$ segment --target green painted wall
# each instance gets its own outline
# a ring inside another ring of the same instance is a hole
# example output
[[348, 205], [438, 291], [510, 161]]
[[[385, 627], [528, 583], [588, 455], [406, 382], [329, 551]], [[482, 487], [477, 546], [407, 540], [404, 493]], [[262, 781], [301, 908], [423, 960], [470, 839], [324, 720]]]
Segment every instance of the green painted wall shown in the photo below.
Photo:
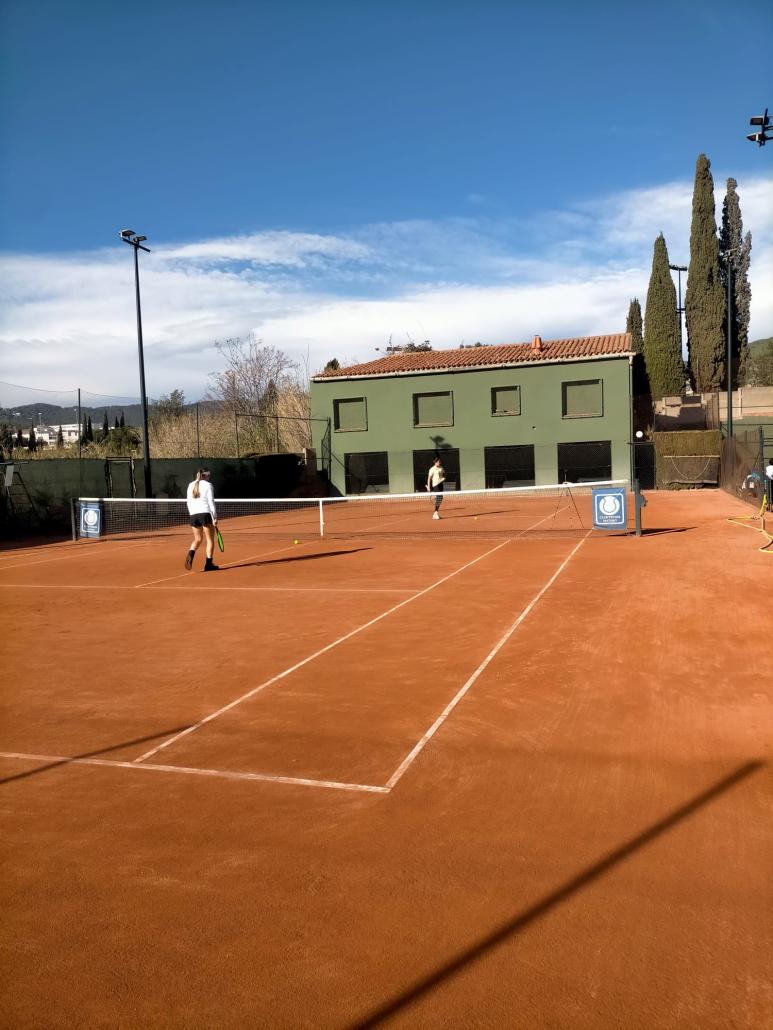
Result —
[[[344, 453], [388, 451], [391, 493], [413, 491], [413, 452], [447, 445], [460, 450], [460, 477], [463, 490], [484, 487], [484, 446], [533, 444], [535, 456], [535, 479], [538, 484], [556, 483], [558, 476], [557, 443], [611, 440], [613, 478], [626, 479], [630, 474], [630, 413], [629, 361], [627, 357], [491, 370], [467, 370], [383, 378], [336, 379], [311, 383], [312, 417], [331, 419], [331, 481], [337, 491], [345, 492]], [[562, 418], [562, 382], [601, 378], [603, 382], [603, 413], [600, 417]], [[433, 428], [416, 428], [413, 424], [413, 393], [453, 391], [454, 410], [453, 425]], [[337, 432], [334, 427], [334, 399], [366, 397], [368, 430]], [[491, 388], [520, 386], [521, 411], [520, 415], [491, 415]], [[321, 456], [322, 438], [318, 431], [313, 440]]]

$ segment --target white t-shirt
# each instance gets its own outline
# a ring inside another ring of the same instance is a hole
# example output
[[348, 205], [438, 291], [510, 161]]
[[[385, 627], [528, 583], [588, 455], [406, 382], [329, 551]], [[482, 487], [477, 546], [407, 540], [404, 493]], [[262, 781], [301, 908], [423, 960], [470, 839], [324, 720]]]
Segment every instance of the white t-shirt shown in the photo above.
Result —
[[436, 488], [445, 481], [445, 477], [444, 470], [440, 467], [434, 465], [429, 469], [428, 476], [428, 480], [432, 488]]
[[199, 493], [199, 497], [194, 497], [193, 490], [196, 483], [195, 479], [188, 485], [187, 492], [187, 506], [190, 515], [210, 513], [214, 522], [217, 518], [213, 489], [210, 483], [204, 479], [198, 480]]
[[765, 467], [765, 474], [767, 478], [773, 480], [773, 460]]

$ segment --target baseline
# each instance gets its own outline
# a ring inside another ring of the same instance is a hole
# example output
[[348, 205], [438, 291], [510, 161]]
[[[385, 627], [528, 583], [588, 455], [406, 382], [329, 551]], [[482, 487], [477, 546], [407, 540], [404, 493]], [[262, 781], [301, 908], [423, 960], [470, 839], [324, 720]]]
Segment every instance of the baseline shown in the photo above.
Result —
[[311, 779], [259, 773], [227, 771], [206, 768], [186, 767], [148, 763], [139, 765], [135, 762], [90, 758], [69, 758], [65, 756], [47, 756], [9, 752], [0, 752], [0, 758], [11, 760], [26, 760], [58, 765], [84, 765], [164, 772], [237, 780], [243, 780], [325, 788], [348, 791], [387, 794], [391, 788], [383, 786]]

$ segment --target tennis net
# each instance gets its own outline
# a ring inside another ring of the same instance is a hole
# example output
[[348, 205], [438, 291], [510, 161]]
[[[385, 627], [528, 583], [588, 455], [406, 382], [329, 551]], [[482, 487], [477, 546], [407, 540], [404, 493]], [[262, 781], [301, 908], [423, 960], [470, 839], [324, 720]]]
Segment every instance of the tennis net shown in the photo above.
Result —
[[[509, 536], [559, 533], [569, 535], [593, 528], [591, 498], [594, 487], [630, 487], [625, 480], [586, 483], [451, 491], [439, 495], [432, 493], [393, 494], [379, 493], [319, 498], [244, 499], [216, 499], [218, 523], [223, 532], [282, 538], [385, 536], [389, 537], [494, 535]], [[73, 502], [73, 538], [83, 535], [82, 509], [99, 507], [101, 537], [187, 534], [190, 516], [184, 499], [80, 498]], [[437, 497], [441, 497], [438, 520], [433, 517]]]

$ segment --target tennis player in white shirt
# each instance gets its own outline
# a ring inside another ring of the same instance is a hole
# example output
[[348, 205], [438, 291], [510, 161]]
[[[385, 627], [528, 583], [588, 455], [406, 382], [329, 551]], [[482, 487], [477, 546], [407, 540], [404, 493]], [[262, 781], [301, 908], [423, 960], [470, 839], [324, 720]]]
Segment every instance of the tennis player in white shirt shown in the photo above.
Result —
[[445, 477], [444, 469], [440, 458], [439, 457], [434, 460], [433, 464], [428, 471], [428, 477], [426, 487], [428, 491], [434, 494], [434, 510], [432, 518], [436, 520], [440, 520], [440, 515], [439, 511], [443, 498], [443, 493]]
[[185, 568], [191, 570], [195, 554], [204, 538], [206, 542], [206, 559], [203, 572], [217, 571], [219, 567], [213, 564], [213, 556], [217, 518], [213, 490], [210, 480], [210, 470], [204, 468], [198, 470], [195, 480], [187, 486], [187, 503], [193, 534], [193, 540], [185, 560]]

